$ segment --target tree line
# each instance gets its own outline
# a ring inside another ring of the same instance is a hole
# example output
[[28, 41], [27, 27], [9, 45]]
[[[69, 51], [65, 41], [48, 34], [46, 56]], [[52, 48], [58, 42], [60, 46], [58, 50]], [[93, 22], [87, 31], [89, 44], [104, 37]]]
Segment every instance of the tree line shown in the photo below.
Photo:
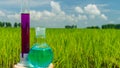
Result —
[[88, 29], [120, 29], [120, 24], [105, 24], [101, 26], [102, 27], [96, 26], [85, 27]]
[[66, 25], [65, 28], [77, 28], [77, 25], [73, 25], [75, 24], [71, 25]]
[[[0, 27], [12, 27], [12, 24], [9, 22], [1, 22], [0, 20]], [[22, 25], [19, 23], [15, 22], [13, 26], [14, 27], [20, 27]]]
[[[85, 28], [89, 29], [120, 29], [120, 24], [105, 24], [100, 27], [98, 26], [89, 26]], [[12, 27], [12, 26], [11, 22], [1, 22], [0, 20], [0, 27]], [[77, 28], [77, 25], [73, 24], [74, 25], [66, 25], [65, 28]], [[16, 23], [13, 24], [13, 27], [17, 28], [15, 27], [20, 27], [21, 25], [21, 23], [14, 22]]]
[[[89, 29], [120, 29], [120, 24], [105, 24], [100, 27], [98, 26], [89, 26], [85, 28]], [[77, 25], [66, 25], [65, 28], [77, 28]]]

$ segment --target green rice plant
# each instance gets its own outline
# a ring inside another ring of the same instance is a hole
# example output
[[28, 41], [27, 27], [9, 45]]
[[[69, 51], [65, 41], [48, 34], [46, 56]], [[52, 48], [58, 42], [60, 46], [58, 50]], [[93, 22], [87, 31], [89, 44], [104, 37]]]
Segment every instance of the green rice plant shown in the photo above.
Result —
[[[47, 42], [53, 50], [54, 54], [54, 58], [52, 63], [54, 64], [55, 68], [120, 68], [120, 35], [120, 30], [110, 29], [73, 29], [55, 28], [47, 28], [46, 35]], [[14, 64], [18, 63], [20, 60], [19, 55], [20, 57], [21, 47], [21, 29], [19, 28], [0, 28], [0, 68], [12, 68]], [[32, 27], [30, 30], [30, 48], [35, 42], [35, 31]]]

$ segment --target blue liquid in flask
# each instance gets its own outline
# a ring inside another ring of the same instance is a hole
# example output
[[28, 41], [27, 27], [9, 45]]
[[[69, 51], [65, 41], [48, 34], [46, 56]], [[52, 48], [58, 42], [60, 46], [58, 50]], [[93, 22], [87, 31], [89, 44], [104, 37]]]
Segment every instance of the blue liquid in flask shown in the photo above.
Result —
[[[32, 48], [31, 48], [29, 53], [28, 56], [28, 63], [34, 68], [47, 68], [52, 61], [53, 59], [53, 54], [52, 50], [46, 42], [41, 43], [39, 42], [38, 42], [34, 44]], [[40, 41], [42, 39], [38, 38], [37, 40]], [[40, 39], [40, 40], [39, 40], [39, 39]]]
[[35, 44], [31, 49], [29, 53], [28, 58], [29, 63], [33, 65], [34, 67], [35, 68], [44, 68], [48, 67], [51, 62], [52, 62], [53, 58], [53, 53], [51, 49], [48, 45], [49, 44], [44, 43], [43, 44], [42, 43], [40, 47], [39, 44]]

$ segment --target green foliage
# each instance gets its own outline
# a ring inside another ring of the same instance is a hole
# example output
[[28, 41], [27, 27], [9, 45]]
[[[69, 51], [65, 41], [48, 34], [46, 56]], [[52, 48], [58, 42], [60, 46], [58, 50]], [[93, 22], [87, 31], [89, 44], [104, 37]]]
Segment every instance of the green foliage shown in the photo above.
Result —
[[19, 23], [15, 22], [14, 25], [15, 29], [16, 27], [20, 27], [21, 25], [21, 23]]
[[116, 24], [115, 27], [116, 29], [120, 29], [120, 24]]
[[120, 29], [120, 24], [104, 24], [106, 25], [102, 25], [102, 29]]
[[[11, 22], [1, 22], [0, 20], [0, 27], [12, 27], [12, 26]], [[14, 27], [20, 27], [21, 25], [21, 23], [19, 23], [15, 22], [13, 26]]]
[[1, 22], [0, 23], [0, 27], [4, 27], [5, 25], [5, 23]]
[[12, 27], [12, 24], [9, 22], [4, 23], [6, 24], [6, 27]]
[[102, 29], [114, 28], [115, 28], [115, 25], [113, 24], [104, 24], [106, 25], [102, 25]]
[[14, 27], [17, 27], [18, 25], [16, 21], [14, 24]]
[[[120, 35], [120, 30], [110, 29], [103, 30], [95, 29], [57, 29], [47, 29], [46, 33], [47, 35], [47, 42], [53, 50], [54, 54], [54, 58], [53, 63], [55, 67], [56, 68], [119, 68], [120, 66]], [[12, 68], [13, 65], [19, 62], [19, 57], [21, 49], [21, 33], [20, 28], [0, 28], [0, 68]], [[31, 48], [34, 43], [35, 41], [35, 33], [34, 29], [31, 29], [30, 34], [30, 42]]]
[[71, 25], [66, 25], [65, 28], [77, 28], [77, 25], [75, 25], [69, 26]]
[[18, 23], [17, 26], [20, 27], [21, 27], [21, 23]]
[[101, 29], [97, 26], [90, 26], [92, 27], [87, 27], [87, 29]]

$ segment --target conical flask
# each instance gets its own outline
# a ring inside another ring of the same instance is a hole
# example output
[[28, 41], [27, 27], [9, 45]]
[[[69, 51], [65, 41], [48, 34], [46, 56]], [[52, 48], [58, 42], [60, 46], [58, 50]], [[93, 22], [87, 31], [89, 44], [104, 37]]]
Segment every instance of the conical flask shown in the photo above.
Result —
[[52, 50], [46, 42], [45, 39], [46, 41], [45, 37], [46, 37], [45, 33], [46, 29], [45, 28], [37, 27], [36, 30], [36, 42], [30, 50], [28, 56], [28, 61], [31, 67], [36, 68], [47, 68], [52, 61], [53, 59], [53, 51]]

